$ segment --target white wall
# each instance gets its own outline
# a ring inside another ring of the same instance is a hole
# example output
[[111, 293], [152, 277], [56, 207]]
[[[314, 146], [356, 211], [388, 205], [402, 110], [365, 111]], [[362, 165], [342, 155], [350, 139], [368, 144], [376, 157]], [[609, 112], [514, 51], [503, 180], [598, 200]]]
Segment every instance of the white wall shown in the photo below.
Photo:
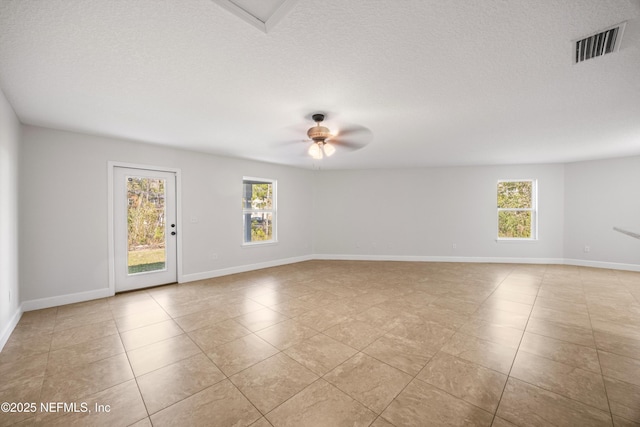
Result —
[[[614, 225], [640, 225], [640, 201], [637, 184], [640, 180], [640, 157], [560, 165], [493, 166], [312, 172], [293, 168], [215, 156], [102, 137], [23, 126], [20, 156], [20, 283], [21, 301], [30, 301], [108, 288], [107, 161], [116, 161], [182, 169], [182, 196], [183, 280], [193, 280], [284, 260], [304, 259], [312, 256], [385, 259], [425, 259], [554, 262], [565, 260], [640, 265], [638, 241], [610, 230]], [[534, 243], [496, 243], [496, 184], [499, 179], [522, 179], [537, 178], [539, 189], [539, 241]], [[244, 175], [278, 179], [279, 199], [279, 245], [247, 248], [241, 246], [240, 182]], [[8, 206], [15, 220], [15, 210], [5, 201], [15, 197], [15, 186], [7, 191], [3, 174], [3, 206]], [[3, 138], [3, 145], [12, 146], [15, 161], [17, 137]], [[3, 239], [3, 247], [15, 243], [15, 237]], [[585, 243], [592, 247], [588, 255], [581, 251]]]
[[[640, 241], [613, 230], [614, 226], [631, 228], [640, 233], [640, 156], [633, 157], [565, 164], [565, 211], [565, 259], [584, 260], [592, 262], [607, 262], [640, 265]], [[588, 253], [583, 252], [585, 246], [591, 247]]]
[[2, 91], [0, 91], [0, 350], [1, 350], [18, 320], [20, 315], [18, 276], [18, 164], [19, 154], [20, 124], [13, 110]]
[[[20, 195], [20, 265], [22, 300], [27, 301], [106, 289], [108, 285], [108, 219], [107, 168], [108, 160], [182, 169], [182, 211], [183, 273], [186, 280], [208, 277], [240, 267], [310, 255], [312, 234], [309, 225], [310, 208], [312, 204], [313, 175], [310, 171], [256, 162], [220, 157], [103, 137], [24, 126], [21, 152]], [[278, 179], [278, 245], [242, 248], [241, 193], [243, 175]], [[213, 252], [218, 254], [218, 260], [211, 259]], [[190, 223], [193, 216], [198, 222]]]
[[[382, 258], [444, 258], [451, 257], [474, 258], [530, 258], [542, 261], [563, 259], [564, 187], [564, 165], [533, 165], [529, 166], [502, 166], [336, 171], [325, 171], [318, 173], [315, 203], [316, 223], [314, 238], [314, 251], [319, 254], [344, 255], [348, 258], [373, 255]], [[496, 243], [497, 224], [496, 201], [496, 186], [499, 179], [530, 179], [537, 179], [539, 191], [539, 241], [534, 243]]]

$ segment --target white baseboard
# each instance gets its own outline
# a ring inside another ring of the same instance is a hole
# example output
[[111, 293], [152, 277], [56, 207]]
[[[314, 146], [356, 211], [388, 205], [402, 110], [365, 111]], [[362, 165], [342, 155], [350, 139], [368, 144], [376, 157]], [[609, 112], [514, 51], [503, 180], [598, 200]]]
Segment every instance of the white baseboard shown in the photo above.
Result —
[[17, 310], [11, 318], [9, 322], [2, 331], [0, 335], [0, 352], [4, 347], [7, 342], [13, 331], [17, 325], [23, 313], [23, 309], [22, 305], [17, 308]]
[[180, 283], [185, 283], [200, 280], [240, 273], [290, 264], [317, 259], [312, 255], [304, 255], [306, 256], [295, 257], [276, 260], [259, 263], [238, 266], [198, 273], [182, 275]]
[[[95, 290], [77, 293], [24, 301], [22, 304], [22, 311], [29, 311], [47, 308], [108, 297], [113, 296], [109, 288], [103, 288]], [[211, 271], [185, 275], [182, 276], [181, 283], [183, 283], [250, 271], [300, 262], [305, 261], [312, 260], [314, 256], [308, 255], [306, 256], [296, 257], [234, 267]]]
[[29, 311], [47, 308], [80, 302], [81, 302], [108, 297], [113, 295], [109, 288], [100, 289], [51, 297], [25, 301], [21, 304], [24, 311]]
[[609, 262], [595, 261], [586, 260], [570, 259], [565, 259], [563, 264], [569, 265], [587, 267], [607, 269], [620, 270], [629, 271], [640, 272], [640, 264], [630, 264]]
[[630, 264], [587, 260], [556, 258], [527, 258], [505, 257], [464, 257], [442, 256], [417, 256], [373, 255], [335, 254], [315, 254], [312, 259], [323, 260], [340, 260], [363, 261], [393, 261], [416, 262], [441, 262], [464, 263], [494, 263], [517, 264], [536, 264], [567, 265], [598, 268], [640, 272], [640, 264]]
[[415, 256], [403, 255], [399, 256], [395, 255], [364, 255], [342, 254], [315, 254], [313, 259], [322, 260], [340, 260], [363, 261], [391, 261], [414, 262], [440, 262], [463, 263], [501, 263], [532, 264], [563, 264], [564, 260], [560, 258], [526, 258], [504, 257], [473, 257], [439, 256]]

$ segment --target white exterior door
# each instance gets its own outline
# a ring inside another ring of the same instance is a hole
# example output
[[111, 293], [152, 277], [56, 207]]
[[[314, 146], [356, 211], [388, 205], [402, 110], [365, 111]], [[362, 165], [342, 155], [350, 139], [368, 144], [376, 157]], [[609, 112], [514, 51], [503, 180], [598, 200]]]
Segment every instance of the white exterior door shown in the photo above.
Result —
[[176, 174], [172, 172], [122, 167], [113, 167], [113, 209], [115, 291], [118, 292], [177, 282], [177, 238], [178, 228], [176, 210]]

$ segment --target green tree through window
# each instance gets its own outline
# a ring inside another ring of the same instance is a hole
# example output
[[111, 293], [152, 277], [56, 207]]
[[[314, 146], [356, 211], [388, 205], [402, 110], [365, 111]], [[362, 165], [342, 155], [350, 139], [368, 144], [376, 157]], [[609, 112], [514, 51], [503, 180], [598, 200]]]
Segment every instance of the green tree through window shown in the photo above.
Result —
[[520, 181], [499, 181], [497, 188], [498, 226], [498, 238], [509, 239], [536, 239], [536, 182], [533, 180], [522, 180]]
[[244, 243], [264, 242], [275, 241], [275, 181], [258, 179], [245, 178], [243, 181], [243, 198], [242, 202], [243, 210], [244, 234]]
[[165, 229], [165, 180], [152, 178], [131, 176], [127, 180], [127, 196], [128, 208], [127, 212], [128, 228], [128, 270], [130, 274], [162, 269], [166, 266]]

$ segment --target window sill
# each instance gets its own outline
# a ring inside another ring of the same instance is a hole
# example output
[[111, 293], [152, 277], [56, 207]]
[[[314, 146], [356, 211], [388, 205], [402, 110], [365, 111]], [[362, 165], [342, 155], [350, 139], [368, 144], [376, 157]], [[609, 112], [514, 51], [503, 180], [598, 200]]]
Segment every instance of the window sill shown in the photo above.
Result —
[[501, 244], [505, 243], [509, 244], [516, 243], [523, 243], [528, 244], [537, 243], [540, 241], [537, 239], [504, 239], [498, 238], [494, 240], [497, 241], [495, 242]]
[[270, 246], [277, 245], [279, 241], [275, 240], [274, 241], [260, 242], [242, 243], [241, 246], [243, 248], [262, 247], [265, 246]]

